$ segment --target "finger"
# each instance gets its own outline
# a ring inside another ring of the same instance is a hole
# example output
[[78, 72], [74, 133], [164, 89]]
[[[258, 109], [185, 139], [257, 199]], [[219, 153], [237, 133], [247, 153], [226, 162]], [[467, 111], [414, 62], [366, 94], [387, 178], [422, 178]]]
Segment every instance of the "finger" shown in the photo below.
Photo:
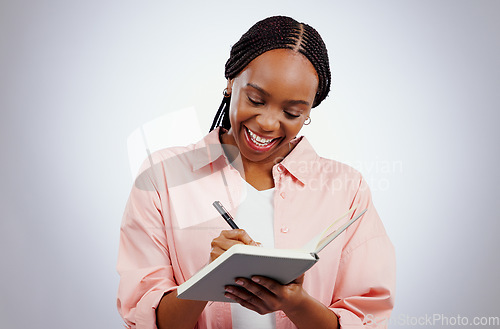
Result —
[[293, 309], [302, 302], [305, 295], [302, 286], [303, 277], [299, 277], [294, 281], [288, 284], [284, 285], [272, 279], [266, 277], [260, 276], [253, 276], [252, 281], [260, 285], [269, 291], [276, 296], [274, 298], [264, 299], [264, 301], [268, 307], [273, 310], [281, 309], [282, 310], [289, 309]]
[[[235, 282], [238, 286], [243, 288], [245, 293], [238, 295], [239, 297], [256, 306], [261, 314], [275, 311], [279, 309], [280, 301], [280, 297], [267, 289], [267, 288], [249, 279], [243, 278], [238, 278]], [[276, 281], [275, 283], [279, 285]]]
[[256, 244], [249, 236], [244, 230], [239, 229], [237, 230], [222, 230], [219, 236], [212, 240], [211, 245], [210, 258], [210, 262], [214, 260], [231, 247], [236, 244]]
[[262, 300], [245, 289], [237, 286], [226, 286], [225, 291], [225, 296], [233, 300], [243, 306], [260, 314], [266, 314], [272, 311], [265, 306]]
[[229, 239], [221, 234], [221, 235], [216, 238], [212, 240], [211, 245], [212, 248], [219, 248], [223, 250], [224, 251], [228, 250], [229, 248], [236, 244], [244, 244], [240, 241], [235, 239]]
[[304, 273], [301, 275], [292, 282], [298, 284], [302, 285], [304, 281], [305, 273]]
[[224, 250], [219, 247], [212, 247], [210, 251], [210, 262], [211, 262], [220, 256], [226, 250]]
[[267, 306], [270, 304], [274, 304], [274, 300], [277, 296], [269, 290], [264, 286], [259, 284], [254, 281], [243, 278], [238, 278], [235, 282], [238, 286], [243, 287], [247, 291], [253, 295], [264, 301]]
[[250, 303], [236, 295], [227, 291], [225, 293], [225, 297], [231, 299], [236, 302], [242, 306], [246, 308], [254, 311], [262, 315], [267, 313], [262, 311], [256, 306]]
[[248, 234], [245, 230], [241, 229], [236, 229], [234, 230], [226, 230], [221, 232], [221, 236], [223, 236], [227, 238], [228, 239], [241, 241], [243, 243], [249, 245], [257, 245], [257, 244]]
[[212, 248], [218, 247], [225, 251], [226, 250], [227, 250], [231, 247], [236, 244], [244, 244], [244, 242], [239, 239], [239, 235], [241, 235], [241, 233], [237, 232], [232, 232], [237, 230], [223, 230], [225, 231], [221, 231], [220, 235], [214, 239], [212, 240], [211, 244]]
[[283, 286], [282, 284], [272, 279], [266, 277], [260, 276], [253, 276], [251, 279], [254, 283], [258, 285], [263, 287], [271, 293], [276, 296], [280, 296]]
[[210, 254], [210, 263], [214, 260], [227, 250], [236, 244], [242, 244], [259, 245], [253, 241], [245, 230], [237, 229], [239, 230], [227, 230], [221, 231], [219, 236], [212, 240]]

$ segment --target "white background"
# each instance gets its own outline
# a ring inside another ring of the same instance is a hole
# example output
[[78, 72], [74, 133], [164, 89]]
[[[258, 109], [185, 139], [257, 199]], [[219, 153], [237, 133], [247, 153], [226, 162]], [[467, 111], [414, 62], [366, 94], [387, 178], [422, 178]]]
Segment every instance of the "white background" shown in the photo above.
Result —
[[[371, 186], [376, 206], [397, 251], [397, 295], [394, 318], [441, 314], [452, 316], [499, 316], [500, 228], [498, 211], [500, 175], [497, 170], [499, 157], [500, 32], [500, 2], [483, 0], [365, 1], [198, 1], [4, 1], [0, 2], [0, 121], [1, 186], [0, 203], [0, 318], [2, 328], [122, 328], [115, 304], [118, 276], [115, 271], [121, 215], [132, 183], [126, 145], [127, 137], [140, 125], [176, 109], [195, 106], [203, 132], [207, 131], [221, 100], [225, 81], [222, 73], [232, 44], [255, 22], [270, 15], [284, 14], [314, 26], [322, 35], [329, 49], [333, 80], [332, 91], [327, 100], [312, 112], [312, 123], [305, 132], [321, 155], [349, 163], [362, 171]], [[190, 123], [179, 122], [178, 134]]]

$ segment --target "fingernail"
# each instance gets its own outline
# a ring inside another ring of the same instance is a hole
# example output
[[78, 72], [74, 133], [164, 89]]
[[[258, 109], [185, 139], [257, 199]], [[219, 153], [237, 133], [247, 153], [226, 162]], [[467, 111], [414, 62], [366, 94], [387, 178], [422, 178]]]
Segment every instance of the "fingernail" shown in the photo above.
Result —
[[229, 288], [225, 288], [225, 291], [231, 293], [233, 293], [233, 289], [228, 287]]
[[237, 279], [236, 284], [241, 285], [245, 284], [244, 283], [242, 280], [238, 280]]
[[260, 282], [260, 279], [256, 277], [252, 277], [252, 281], [256, 282], [256, 283]]

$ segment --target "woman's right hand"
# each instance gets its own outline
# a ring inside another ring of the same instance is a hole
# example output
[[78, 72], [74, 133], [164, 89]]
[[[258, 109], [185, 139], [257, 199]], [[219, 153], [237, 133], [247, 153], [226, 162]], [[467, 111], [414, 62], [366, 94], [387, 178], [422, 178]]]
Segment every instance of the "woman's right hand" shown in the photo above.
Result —
[[242, 244], [260, 246], [260, 243], [255, 242], [247, 233], [244, 229], [234, 229], [232, 230], [223, 230], [217, 238], [213, 239], [211, 243], [210, 262], [214, 260], [231, 247], [236, 244]]

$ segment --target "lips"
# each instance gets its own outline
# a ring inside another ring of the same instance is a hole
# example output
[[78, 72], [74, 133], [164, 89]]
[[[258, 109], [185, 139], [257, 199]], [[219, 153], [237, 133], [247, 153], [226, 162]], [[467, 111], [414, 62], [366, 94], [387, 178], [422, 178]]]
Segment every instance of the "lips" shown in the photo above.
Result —
[[267, 151], [277, 144], [277, 142], [281, 139], [279, 138], [272, 138], [272, 139], [261, 137], [263, 136], [258, 135], [246, 127], [244, 127], [245, 135], [247, 143], [251, 149], [252, 149], [256, 151], [263, 152]]

